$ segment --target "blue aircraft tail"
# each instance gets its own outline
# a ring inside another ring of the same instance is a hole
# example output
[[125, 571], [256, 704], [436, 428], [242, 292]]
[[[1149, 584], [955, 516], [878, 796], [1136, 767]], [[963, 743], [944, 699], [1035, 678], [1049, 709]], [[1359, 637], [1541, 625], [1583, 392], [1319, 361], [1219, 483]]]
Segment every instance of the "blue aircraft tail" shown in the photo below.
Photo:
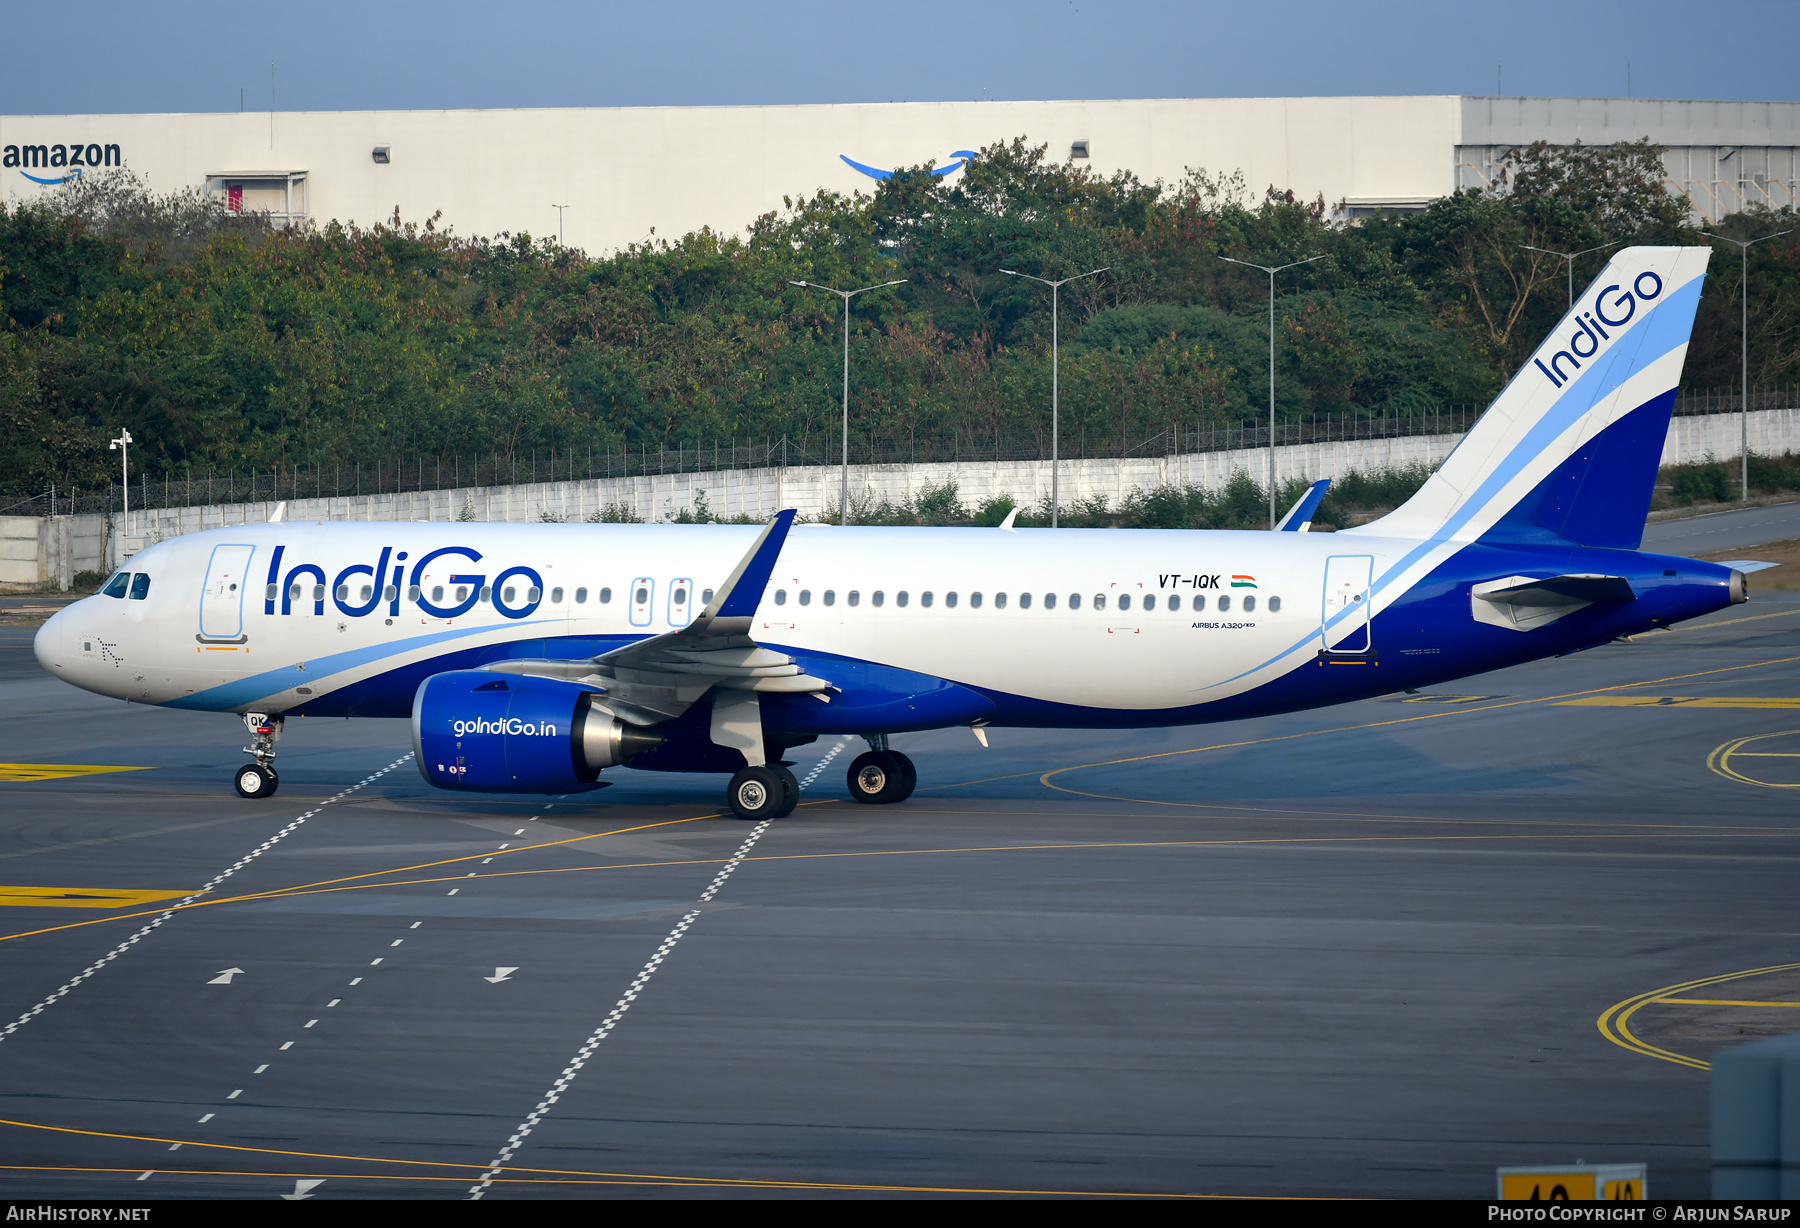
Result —
[[1391, 515], [1352, 532], [1440, 541], [1532, 542], [1632, 549], [1638, 548], [1711, 249], [1699, 247], [1632, 247], [1617, 254], [1419, 492]]

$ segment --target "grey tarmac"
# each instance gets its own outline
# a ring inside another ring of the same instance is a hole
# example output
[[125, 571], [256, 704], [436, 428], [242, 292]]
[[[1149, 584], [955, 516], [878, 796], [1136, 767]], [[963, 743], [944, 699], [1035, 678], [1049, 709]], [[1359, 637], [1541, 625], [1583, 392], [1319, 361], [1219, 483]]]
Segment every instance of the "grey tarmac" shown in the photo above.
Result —
[[[476, 797], [435, 792], [416, 775], [404, 722], [292, 721], [280, 748], [281, 791], [264, 802], [241, 801], [228, 784], [243, 734], [235, 719], [114, 704], [70, 689], [37, 671], [27, 630], [0, 630], [0, 760], [144, 769], [0, 783], [0, 1026], [30, 1017], [0, 1040], [0, 1191], [9, 1198], [277, 1197], [312, 1179], [311, 1197], [466, 1198], [537, 1106], [556, 1093], [484, 1197], [857, 1196], [903, 1190], [1139, 1195], [1489, 1196], [1498, 1164], [1647, 1161], [1654, 1195], [1700, 1197], [1708, 1190], [1706, 1070], [1610, 1040], [1598, 1021], [1616, 1003], [1698, 979], [1800, 962], [1793, 898], [1800, 834], [1789, 785], [1800, 784], [1800, 715], [1800, 595], [1773, 594], [1677, 630], [1410, 695], [1216, 727], [1096, 733], [991, 729], [986, 751], [963, 729], [895, 739], [922, 771], [914, 799], [891, 809], [846, 800], [848, 744], [702, 903], [753, 828], [718, 812], [719, 779], [614, 771], [612, 787], [576, 798]], [[1719, 1047], [1799, 1025], [1800, 988], [1769, 974], [1645, 1004], [1630, 1025], [1638, 1040], [1698, 1063]], [[58, 997], [60, 989], [177, 904], [183, 894], [103, 907], [42, 905], [46, 891], [190, 893], [254, 852], [236, 872]], [[803, 780], [837, 743], [827, 738], [793, 755]], [[1795, 708], [1730, 707], [1729, 700], [1787, 697]], [[1573, 703], [1700, 698], [1712, 705]]]

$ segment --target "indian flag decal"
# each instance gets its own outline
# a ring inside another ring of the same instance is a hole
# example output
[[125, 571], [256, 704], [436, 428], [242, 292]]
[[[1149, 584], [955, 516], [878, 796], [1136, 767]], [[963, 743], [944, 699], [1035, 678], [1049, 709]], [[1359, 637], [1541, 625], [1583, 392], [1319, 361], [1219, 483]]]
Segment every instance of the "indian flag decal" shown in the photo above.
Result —
[[1257, 586], [1253, 576], [1240, 574], [1232, 576], [1230, 586], [1234, 588], [1256, 588]]

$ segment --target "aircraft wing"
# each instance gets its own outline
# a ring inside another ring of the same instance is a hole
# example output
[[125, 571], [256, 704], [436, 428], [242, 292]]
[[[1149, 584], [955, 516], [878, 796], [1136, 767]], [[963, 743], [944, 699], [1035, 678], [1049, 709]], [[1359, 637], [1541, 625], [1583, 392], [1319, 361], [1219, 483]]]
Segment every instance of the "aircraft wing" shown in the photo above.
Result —
[[754, 693], [814, 693], [825, 699], [833, 684], [809, 675], [787, 655], [762, 647], [748, 633], [796, 513], [789, 508], [776, 515], [704, 609], [688, 626], [630, 644], [585, 661], [510, 661], [487, 666], [494, 671], [552, 676], [595, 685], [606, 693], [605, 705], [630, 724], [653, 725], [678, 717], [713, 689]]

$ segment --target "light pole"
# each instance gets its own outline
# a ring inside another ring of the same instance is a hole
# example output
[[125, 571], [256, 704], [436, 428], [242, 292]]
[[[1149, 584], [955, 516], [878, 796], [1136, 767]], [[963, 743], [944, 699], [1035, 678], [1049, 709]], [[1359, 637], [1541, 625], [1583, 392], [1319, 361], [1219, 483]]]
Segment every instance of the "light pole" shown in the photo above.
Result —
[[109, 450], [121, 451], [122, 465], [124, 534], [129, 532], [129, 480], [128, 457], [129, 445], [134, 441], [128, 429], [122, 429], [120, 437], [110, 440]]
[[1110, 270], [1110, 265], [1086, 273], [1059, 280], [1052, 280], [1005, 269], [998, 270], [1007, 275], [1021, 277], [1049, 286], [1053, 296], [1053, 380], [1052, 437], [1052, 529], [1058, 528], [1059, 519], [1059, 330], [1058, 315], [1060, 286]]
[[550, 206], [558, 210], [559, 218], [559, 247], [563, 246], [563, 236], [564, 232], [563, 227], [564, 212], [569, 206], [566, 204], [553, 204]]
[[1572, 309], [1573, 298], [1572, 287], [1572, 278], [1573, 260], [1580, 256], [1615, 246], [1621, 241], [1616, 241], [1571, 253], [1565, 253], [1523, 244], [1518, 245], [1521, 249], [1533, 251], [1554, 256], [1565, 261], [1568, 273], [1568, 307]]
[[1747, 251], [1751, 245], [1793, 232], [1794, 227], [1750, 240], [1740, 240], [1710, 232], [1703, 232], [1709, 237], [1733, 243], [1740, 247], [1741, 259], [1740, 313], [1741, 367], [1740, 382], [1741, 404], [1740, 438], [1741, 446], [1741, 500], [1748, 502], [1748, 463], [1747, 422], [1748, 406], [1747, 383]]
[[1274, 278], [1277, 273], [1325, 258], [1323, 254], [1277, 267], [1263, 266], [1222, 256], [1221, 260], [1264, 271], [1269, 276], [1269, 416], [1270, 434], [1267, 468], [1270, 530], [1274, 530], [1276, 523], [1275, 450], [1274, 307]]
[[908, 279], [899, 279], [849, 291], [804, 281], [789, 281], [794, 286], [825, 291], [841, 297], [844, 306], [843, 327], [843, 436], [840, 524], [846, 526], [848, 522], [848, 395], [849, 355], [849, 315], [851, 299], [860, 294], [902, 284]]

